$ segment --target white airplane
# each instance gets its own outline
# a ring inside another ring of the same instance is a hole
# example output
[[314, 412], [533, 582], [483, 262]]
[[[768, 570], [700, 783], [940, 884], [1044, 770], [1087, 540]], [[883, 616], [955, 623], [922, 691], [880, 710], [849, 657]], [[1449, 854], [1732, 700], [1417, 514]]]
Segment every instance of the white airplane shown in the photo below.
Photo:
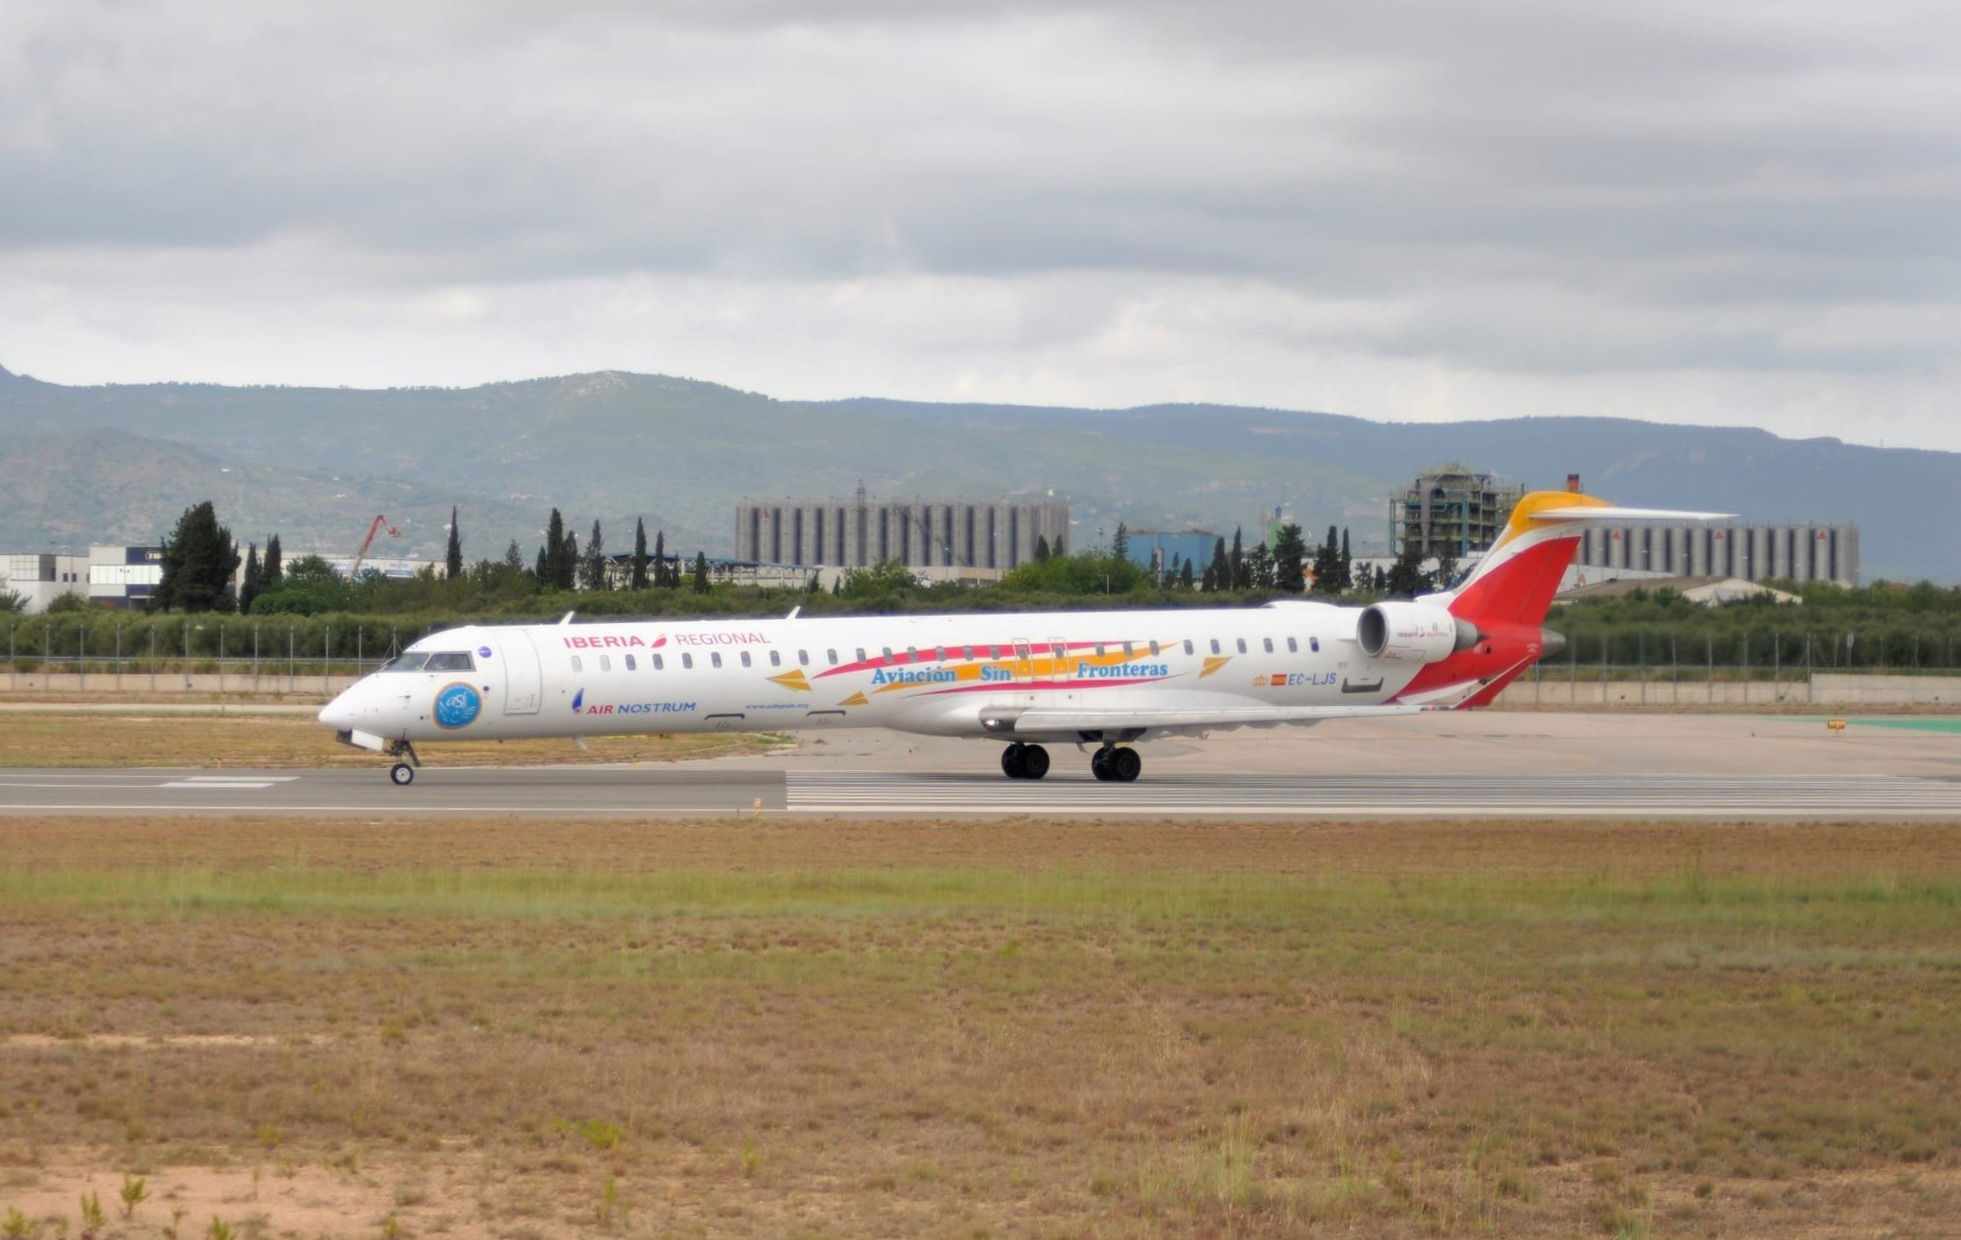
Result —
[[1461, 584], [1444, 592], [1357, 608], [1293, 599], [1259, 607], [816, 618], [578, 623], [458, 627], [431, 634], [336, 697], [318, 716], [340, 741], [397, 757], [390, 776], [400, 786], [414, 780], [418, 744], [463, 739], [504, 739], [615, 734], [874, 727], [1002, 742], [1002, 771], [1012, 779], [1041, 779], [1051, 768], [1046, 744], [1094, 745], [1089, 767], [1099, 781], [1135, 781], [1143, 764], [1132, 743], [1166, 735], [1481, 706], [1563, 639], [1540, 626], [1586, 525], [1647, 520], [1715, 520], [1733, 515], [1623, 508], [1571, 491], [1529, 493], [1517, 505], [1502, 536]]

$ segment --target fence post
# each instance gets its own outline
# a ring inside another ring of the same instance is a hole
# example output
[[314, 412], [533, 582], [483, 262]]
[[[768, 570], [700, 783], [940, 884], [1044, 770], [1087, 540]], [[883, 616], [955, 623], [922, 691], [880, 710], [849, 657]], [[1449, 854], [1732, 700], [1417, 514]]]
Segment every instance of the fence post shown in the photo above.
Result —
[[149, 627], [149, 671], [150, 689], [153, 694], [157, 687], [157, 626], [153, 621]]
[[322, 671], [323, 677], [322, 689], [323, 693], [328, 692], [331, 663], [331, 638], [332, 630], [330, 625], [324, 626]]
[[220, 621], [217, 665], [218, 671], [218, 692], [222, 696], [225, 691], [225, 680], [226, 630], [224, 623]]
[[85, 620], [78, 620], [78, 654], [77, 659], [78, 689], [86, 689], [86, 643], [87, 625]]

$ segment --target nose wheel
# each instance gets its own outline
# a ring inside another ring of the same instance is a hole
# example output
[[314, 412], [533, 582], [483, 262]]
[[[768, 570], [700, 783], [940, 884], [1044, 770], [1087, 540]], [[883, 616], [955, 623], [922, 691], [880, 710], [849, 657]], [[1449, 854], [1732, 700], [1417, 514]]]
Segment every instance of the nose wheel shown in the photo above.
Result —
[[1050, 767], [1050, 758], [1045, 748], [1039, 745], [1017, 743], [1007, 745], [1002, 754], [1002, 770], [1010, 779], [1022, 779], [1039, 780], [1047, 774]]
[[389, 777], [396, 786], [406, 787], [414, 781], [416, 769], [421, 764], [411, 742], [406, 739], [397, 739], [391, 743], [387, 751], [389, 755], [399, 759], [406, 757], [406, 761], [398, 761], [390, 768]]
[[1107, 782], [1133, 782], [1140, 776], [1142, 764], [1140, 755], [1131, 747], [1107, 746], [1098, 749], [1091, 755], [1091, 772], [1097, 780]]

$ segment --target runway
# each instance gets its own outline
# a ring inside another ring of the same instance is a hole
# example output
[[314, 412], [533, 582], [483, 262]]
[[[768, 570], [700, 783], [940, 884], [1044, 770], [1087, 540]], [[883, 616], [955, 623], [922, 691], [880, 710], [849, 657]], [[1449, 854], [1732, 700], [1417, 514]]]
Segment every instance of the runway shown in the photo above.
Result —
[[1042, 781], [1016, 781], [981, 773], [647, 765], [630, 767], [583, 767], [426, 769], [411, 788], [396, 788], [376, 769], [226, 771], [73, 769], [0, 772], [0, 814], [572, 817], [741, 816], [759, 814], [839, 815], [1385, 818], [1435, 817], [1820, 819], [1825, 818], [1961, 818], [1961, 778], [1896, 775], [1685, 775], [1457, 774], [1425, 776], [1167, 772], [1132, 784], [1102, 784], [1079, 772], [1059, 772]]

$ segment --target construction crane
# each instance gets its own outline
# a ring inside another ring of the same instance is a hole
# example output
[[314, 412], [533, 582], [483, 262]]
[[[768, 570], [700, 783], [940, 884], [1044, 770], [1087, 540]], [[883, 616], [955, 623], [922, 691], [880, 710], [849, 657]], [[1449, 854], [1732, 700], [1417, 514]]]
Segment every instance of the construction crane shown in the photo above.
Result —
[[362, 563], [378, 533], [384, 529], [390, 537], [400, 538], [400, 530], [389, 524], [385, 515], [376, 515], [353, 558], [347, 579], [350, 583], [356, 580]]

